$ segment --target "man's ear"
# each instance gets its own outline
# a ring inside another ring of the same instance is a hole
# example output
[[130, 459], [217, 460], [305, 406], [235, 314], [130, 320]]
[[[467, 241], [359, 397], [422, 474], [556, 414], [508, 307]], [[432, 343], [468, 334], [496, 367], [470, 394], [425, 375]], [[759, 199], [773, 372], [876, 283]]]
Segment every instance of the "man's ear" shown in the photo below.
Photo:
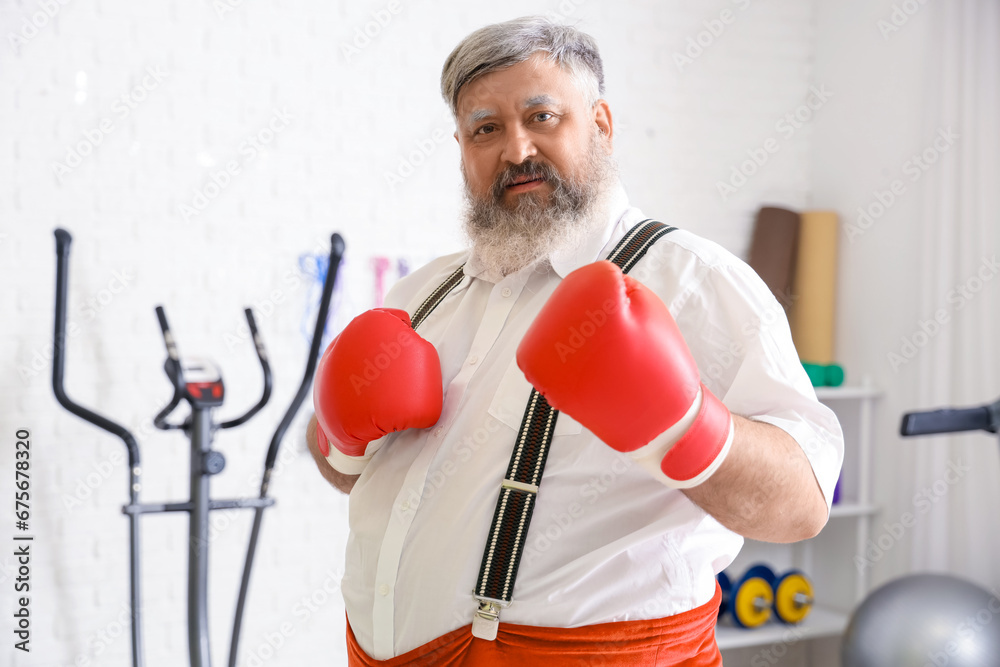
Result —
[[609, 105], [604, 99], [600, 99], [594, 106], [594, 121], [602, 137], [602, 142], [605, 146], [609, 155], [613, 149], [613, 120]]

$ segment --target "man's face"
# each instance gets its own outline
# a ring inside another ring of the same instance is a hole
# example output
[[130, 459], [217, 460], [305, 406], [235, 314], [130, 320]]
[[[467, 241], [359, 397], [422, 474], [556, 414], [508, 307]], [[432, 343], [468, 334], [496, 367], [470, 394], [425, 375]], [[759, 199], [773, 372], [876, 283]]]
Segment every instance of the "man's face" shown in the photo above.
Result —
[[[487, 74], [464, 86], [458, 96], [456, 138], [460, 146], [463, 167], [470, 194], [480, 200], [494, 198], [497, 203], [513, 209], [521, 197], [546, 198], [553, 193], [552, 172], [564, 179], [585, 181], [584, 171], [591, 165], [596, 133], [602, 131], [597, 140], [598, 149], [610, 156], [612, 128], [609, 106], [602, 100], [593, 106], [587, 103], [571, 75], [540, 53], [527, 60], [508, 68]], [[548, 177], [544, 172], [546, 167], [551, 170]]]

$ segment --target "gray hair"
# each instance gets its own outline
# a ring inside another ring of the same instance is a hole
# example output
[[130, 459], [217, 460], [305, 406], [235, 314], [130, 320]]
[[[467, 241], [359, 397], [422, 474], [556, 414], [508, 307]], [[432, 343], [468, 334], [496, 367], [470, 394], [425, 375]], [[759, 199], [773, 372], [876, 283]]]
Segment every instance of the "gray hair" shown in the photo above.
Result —
[[520, 18], [483, 27], [466, 37], [452, 52], [446, 60], [441, 74], [441, 93], [456, 118], [458, 95], [463, 86], [486, 74], [512, 66], [525, 61], [538, 52], [548, 52], [548, 58], [572, 75], [588, 103], [594, 105], [604, 94], [603, 66], [596, 42], [592, 37], [572, 27], [556, 23], [544, 17], [535, 16]]

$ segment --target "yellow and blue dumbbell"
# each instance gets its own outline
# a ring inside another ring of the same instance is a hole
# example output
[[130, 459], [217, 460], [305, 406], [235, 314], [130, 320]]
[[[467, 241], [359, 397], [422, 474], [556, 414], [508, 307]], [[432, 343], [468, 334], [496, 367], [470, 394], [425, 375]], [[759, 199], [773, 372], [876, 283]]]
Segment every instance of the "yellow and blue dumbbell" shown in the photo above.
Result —
[[774, 585], [776, 577], [773, 571], [767, 565], [759, 564], [751, 567], [734, 586], [729, 601], [729, 610], [736, 625], [745, 628], [755, 628], [761, 626], [770, 619], [774, 603]]
[[800, 622], [809, 614], [813, 601], [813, 591], [810, 581], [800, 571], [790, 570], [779, 578], [767, 565], [759, 564], [751, 567], [735, 585], [725, 573], [720, 573], [718, 578], [723, 597], [719, 615], [720, 619], [727, 610], [731, 615], [735, 625], [745, 628], [756, 628], [769, 621], [773, 613], [782, 623], [795, 624]]
[[786, 624], [797, 624], [806, 618], [810, 612], [814, 601], [814, 593], [811, 581], [799, 570], [789, 570], [779, 577], [774, 586], [775, 596], [774, 609], [776, 615], [780, 621]]

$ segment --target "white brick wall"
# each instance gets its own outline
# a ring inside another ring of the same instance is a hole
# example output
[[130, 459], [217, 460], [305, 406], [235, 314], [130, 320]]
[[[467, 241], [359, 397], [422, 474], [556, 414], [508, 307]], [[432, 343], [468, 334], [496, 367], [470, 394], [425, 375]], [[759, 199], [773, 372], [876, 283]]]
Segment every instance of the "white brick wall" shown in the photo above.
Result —
[[[187, 441], [152, 429], [149, 421], [170, 394], [162, 369], [164, 351], [152, 307], [164, 304], [183, 353], [210, 356], [221, 365], [229, 394], [221, 416], [233, 415], [256, 401], [261, 381], [251, 345], [239, 335], [244, 304], [254, 305], [276, 376], [271, 404], [249, 425], [217, 437], [229, 467], [213, 481], [215, 497], [253, 495], [271, 433], [298, 384], [307, 348], [301, 326], [309, 290], [298, 268], [298, 256], [323, 250], [332, 230], [344, 234], [348, 247], [337, 326], [374, 303], [373, 256], [406, 259], [412, 267], [460, 247], [458, 151], [436, 81], [444, 58], [461, 36], [488, 22], [528, 13], [558, 13], [596, 36], [602, 47], [624, 181], [635, 202], [651, 215], [704, 234], [743, 255], [755, 211], [762, 202], [803, 207], [810, 199], [809, 124], [785, 140], [774, 125], [806, 100], [812, 80], [813, 3], [795, 0], [631, 1], [554, 0], [486, 6], [456, 2], [390, 4], [383, 1], [299, 3], [173, 0], [161, 2], [18, 0], [0, 9], [0, 268], [2, 272], [0, 346], [0, 498], [10, 508], [14, 432], [31, 429], [33, 490], [32, 653], [12, 650], [11, 511], [0, 519], [0, 664], [40, 667], [128, 664], [126, 522], [119, 510], [126, 498], [125, 450], [118, 441], [63, 411], [52, 397], [49, 365], [54, 282], [53, 228], [63, 225], [74, 234], [69, 317], [79, 328], [68, 344], [67, 390], [73, 398], [133, 428], [140, 436], [145, 474], [144, 501], [179, 500], [187, 495]], [[241, 665], [344, 665], [344, 609], [337, 590], [346, 535], [346, 500], [323, 483], [302, 445], [305, 409], [284, 440], [283, 466], [270, 489], [279, 504], [265, 515], [242, 645]], [[143, 518], [146, 654], [150, 665], [186, 665], [186, 519], [181, 514]], [[214, 661], [223, 665], [251, 514], [219, 512], [212, 549], [210, 608]], [[781, 150], [725, 202], [716, 186], [769, 137], [779, 137]], [[202, 211], [186, 220], [179, 207], [190, 206], [232, 159], [240, 169]], [[294, 118], [254, 155], [243, 143], [266, 128], [278, 109]], [[344, 50], [380, 14], [391, 18], [356, 54]], [[700, 32], [707, 47], [683, 68], [674, 60]], [[78, 166], [58, 178], [52, 165], [88, 147]], [[706, 32], [726, 9], [732, 19], [717, 38]], [[392, 188], [387, 173], [408, 174]]]

